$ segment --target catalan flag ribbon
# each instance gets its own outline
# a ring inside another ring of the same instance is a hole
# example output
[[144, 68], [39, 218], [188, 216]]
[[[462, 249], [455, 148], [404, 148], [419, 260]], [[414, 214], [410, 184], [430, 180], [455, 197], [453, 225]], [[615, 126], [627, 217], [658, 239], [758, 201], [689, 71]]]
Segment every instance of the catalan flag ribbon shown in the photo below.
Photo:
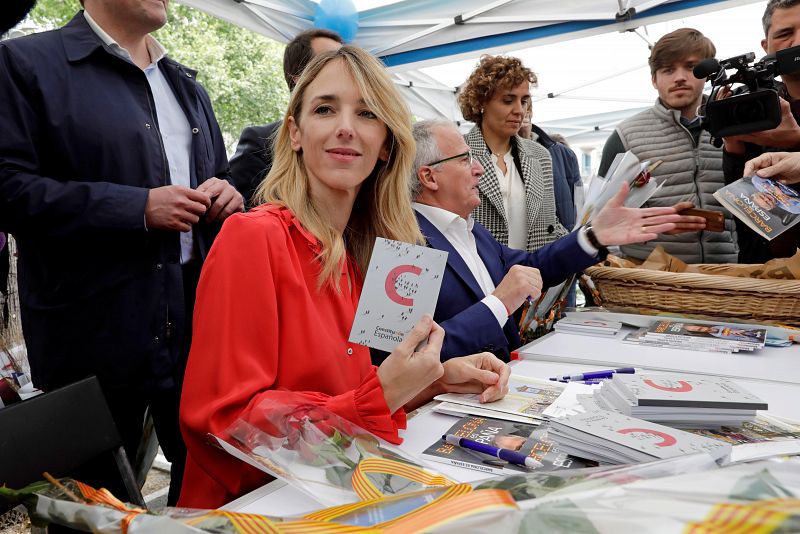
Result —
[[374, 473], [398, 476], [428, 486], [451, 486], [456, 483], [440, 475], [434, 475], [418, 467], [394, 460], [381, 458], [368, 458], [359, 462], [352, 476], [352, 484], [354, 490], [361, 500], [371, 500], [385, 496], [367, 477], [367, 473]]
[[792, 499], [783, 498], [779, 499], [762, 500], [745, 503], [721, 503], [714, 506], [703, 521], [688, 523], [683, 534], [767, 534], [778, 531], [783, 532], [783, 528], [786, 522], [792, 518], [796, 521], [800, 518], [800, 499]]

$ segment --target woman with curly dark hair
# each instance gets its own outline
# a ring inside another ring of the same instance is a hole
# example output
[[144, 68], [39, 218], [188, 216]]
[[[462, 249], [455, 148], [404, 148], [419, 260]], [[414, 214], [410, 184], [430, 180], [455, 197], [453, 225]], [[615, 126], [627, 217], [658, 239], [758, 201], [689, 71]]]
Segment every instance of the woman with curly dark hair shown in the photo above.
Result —
[[489, 230], [500, 242], [513, 248], [534, 251], [568, 233], [556, 216], [551, 158], [546, 149], [536, 142], [517, 136], [526, 108], [530, 102], [530, 86], [537, 83], [536, 75], [516, 57], [484, 55], [463, 86], [458, 99], [464, 119], [475, 122], [475, 126], [465, 137], [474, 157], [480, 162], [485, 171], [479, 183], [480, 206], [475, 210], [475, 218]]

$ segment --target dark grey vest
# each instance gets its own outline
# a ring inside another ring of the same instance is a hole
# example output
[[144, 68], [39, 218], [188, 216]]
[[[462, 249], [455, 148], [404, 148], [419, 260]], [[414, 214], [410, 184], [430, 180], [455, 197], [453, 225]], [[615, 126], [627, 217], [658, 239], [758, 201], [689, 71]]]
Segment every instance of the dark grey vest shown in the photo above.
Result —
[[739, 255], [733, 218], [712, 196], [715, 191], [725, 185], [722, 169], [722, 150], [711, 146], [709, 133], [703, 130], [696, 148], [692, 135], [680, 122], [680, 112], [666, 108], [658, 99], [654, 106], [621, 122], [616, 129], [625, 149], [633, 152], [641, 160], [664, 161], [653, 173], [653, 177], [664, 184], [645, 206], [671, 206], [680, 201], [691, 201], [699, 208], [725, 212], [725, 232], [696, 232], [673, 235], [661, 235], [655, 240], [645, 243], [620, 247], [624, 254], [644, 260], [657, 245], [662, 245], [667, 252], [687, 263], [736, 263]]

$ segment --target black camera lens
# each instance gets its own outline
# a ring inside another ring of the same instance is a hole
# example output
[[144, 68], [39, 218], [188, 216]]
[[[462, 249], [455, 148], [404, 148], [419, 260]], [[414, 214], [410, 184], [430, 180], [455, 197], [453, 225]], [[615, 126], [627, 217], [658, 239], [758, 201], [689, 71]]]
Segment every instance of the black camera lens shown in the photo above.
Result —
[[732, 113], [734, 117], [735, 123], [742, 124], [754, 123], [764, 119], [766, 114], [762, 101], [756, 100], [752, 100], [748, 102], [741, 102], [733, 108]]

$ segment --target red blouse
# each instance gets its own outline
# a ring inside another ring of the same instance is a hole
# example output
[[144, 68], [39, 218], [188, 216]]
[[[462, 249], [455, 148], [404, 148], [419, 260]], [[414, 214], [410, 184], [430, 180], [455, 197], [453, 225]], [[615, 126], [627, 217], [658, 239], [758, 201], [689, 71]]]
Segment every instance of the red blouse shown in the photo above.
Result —
[[207, 432], [219, 435], [238, 418], [248, 418], [253, 407], [265, 398], [283, 400], [300, 392], [306, 401], [323, 406], [390, 442], [399, 443], [398, 428], [405, 428], [405, 412], [390, 413], [367, 348], [347, 342], [363, 282], [356, 266], [349, 259], [341, 276], [341, 295], [329, 288], [316, 290], [320, 264], [315, 258], [319, 250], [318, 240], [303, 228], [289, 209], [267, 204], [245, 214], [233, 215], [226, 221], [207, 258], [199, 282], [194, 317], [194, 334], [181, 398], [181, 429], [189, 451], [179, 506], [214, 509], [266, 482], [266, 475], [207, 443]]

